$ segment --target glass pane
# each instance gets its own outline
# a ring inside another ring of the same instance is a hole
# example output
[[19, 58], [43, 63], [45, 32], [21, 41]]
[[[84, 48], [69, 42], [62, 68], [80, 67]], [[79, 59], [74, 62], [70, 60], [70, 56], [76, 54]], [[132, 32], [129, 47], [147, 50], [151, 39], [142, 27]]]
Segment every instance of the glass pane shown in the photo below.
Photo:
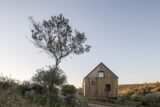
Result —
[[98, 72], [98, 77], [104, 77], [104, 72]]

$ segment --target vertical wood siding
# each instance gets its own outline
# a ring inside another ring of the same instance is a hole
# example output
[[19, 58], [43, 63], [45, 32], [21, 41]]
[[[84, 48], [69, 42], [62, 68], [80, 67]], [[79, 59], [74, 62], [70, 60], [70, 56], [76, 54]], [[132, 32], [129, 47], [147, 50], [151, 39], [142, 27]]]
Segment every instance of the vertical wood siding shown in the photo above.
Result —
[[[99, 66], [97, 67], [96, 67], [92, 73], [87, 76], [88, 77], [84, 79], [83, 84], [83, 88], [85, 89], [82, 89], [86, 92], [84, 92], [84, 96], [86, 96], [92, 98], [117, 98], [118, 94], [118, 77], [115, 75], [108, 69], [104, 66]], [[101, 78], [97, 77], [97, 75], [99, 71], [104, 71], [104, 78]], [[105, 90], [105, 86], [106, 84], [110, 84], [111, 86], [111, 91], [107, 92]], [[95, 84], [92, 84], [92, 81], [95, 81]]]

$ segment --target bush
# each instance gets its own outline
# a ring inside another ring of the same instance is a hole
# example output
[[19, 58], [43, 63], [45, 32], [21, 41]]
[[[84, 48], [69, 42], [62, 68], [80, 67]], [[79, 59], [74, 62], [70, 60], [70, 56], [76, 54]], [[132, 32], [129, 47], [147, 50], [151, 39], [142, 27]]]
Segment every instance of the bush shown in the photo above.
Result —
[[142, 101], [143, 97], [143, 95], [141, 94], [133, 94], [131, 97], [132, 100], [135, 101]]
[[120, 96], [120, 100], [123, 102], [132, 98], [131, 97], [129, 94], [125, 94]]
[[46, 103], [46, 97], [41, 95], [34, 95], [33, 98], [33, 103], [40, 105], [45, 105]]
[[155, 104], [155, 103], [159, 101], [159, 96], [156, 94], [147, 94], [149, 95], [145, 95], [143, 98], [142, 104], [145, 105], [151, 106]]
[[0, 78], [0, 89], [4, 89], [15, 88], [18, 86], [18, 82], [20, 82], [16, 80], [6, 76], [3, 76], [1, 73]]
[[154, 88], [150, 91], [153, 92], [159, 92], [160, 91], [160, 87], [155, 87], [157, 88]]
[[62, 93], [65, 95], [69, 94], [74, 95], [76, 92], [76, 88], [72, 85], [65, 85], [63, 86], [62, 87]]

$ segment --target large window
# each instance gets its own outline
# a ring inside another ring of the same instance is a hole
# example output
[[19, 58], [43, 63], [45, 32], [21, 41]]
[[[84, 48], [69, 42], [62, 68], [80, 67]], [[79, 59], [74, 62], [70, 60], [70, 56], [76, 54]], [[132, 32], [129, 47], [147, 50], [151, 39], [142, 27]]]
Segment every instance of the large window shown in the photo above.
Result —
[[104, 71], [99, 71], [98, 73], [98, 77], [103, 78], [104, 76]]

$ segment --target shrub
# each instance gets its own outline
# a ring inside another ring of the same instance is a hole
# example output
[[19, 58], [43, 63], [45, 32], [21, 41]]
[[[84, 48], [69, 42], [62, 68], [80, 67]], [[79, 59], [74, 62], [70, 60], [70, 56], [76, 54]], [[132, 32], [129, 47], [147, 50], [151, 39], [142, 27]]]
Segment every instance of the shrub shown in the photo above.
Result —
[[129, 100], [131, 99], [131, 95], [128, 93], [126, 94], [122, 94], [124, 95], [120, 96], [120, 100], [124, 102], [124, 101]]
[[150, 91], [153, 92], [159, 92], [160, 91], [160, 87], [155, 87], [157, 88], [154, 88]]
[[3, 76], [1, 73], [0, 78], [0, 89], [4, 89], [15, 88], [18, 86], [18, 82], [20, 82], [16, 80], [6, 76]]
[[142, 104], [144, 105], [148, 105], [149, 106], [153, 105], [157, 102], [159, 101], [159, 96], [156, 94], [148, 94], [144, 96], [143, 99]]
[[46, 103], [46, 97], [41, 95], [34, 95], [33, 98], [33, 103], [40, 105], [45, 105]]
[[65, 85], [63, 86], [62, 87], [62, 93], [65, 95], [69, 94], [74, 95], [76, 92], [76, 88], [72, 85]]
[[133, 94], [131, 97], [132, 100], [137, 101], [142, 101], [143, 97], [143, 95], [141, 94]]

